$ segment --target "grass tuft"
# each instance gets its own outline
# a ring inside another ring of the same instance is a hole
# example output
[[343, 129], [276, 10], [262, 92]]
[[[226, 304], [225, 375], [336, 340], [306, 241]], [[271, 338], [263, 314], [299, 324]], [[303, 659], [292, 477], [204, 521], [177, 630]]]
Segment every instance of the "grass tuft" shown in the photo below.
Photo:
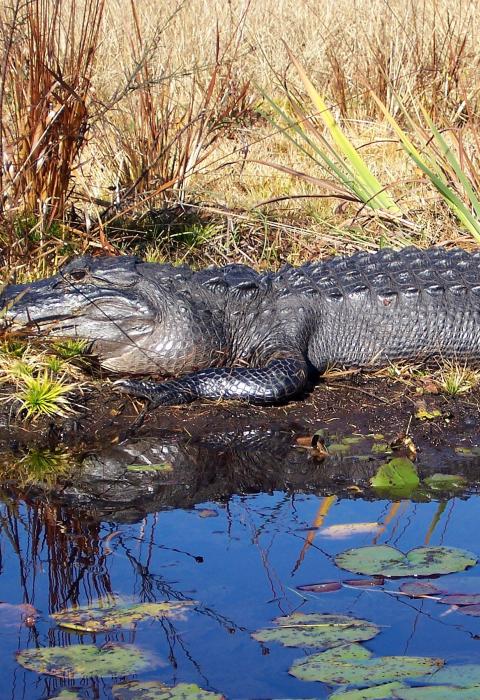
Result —
[[435, 377], [440, 391], [451, 396], [456, 396], [462, 394], [467, 393], [480, 384], [480, 373], [467, 366], [452, 362], [447, 362], [439, 371]]
[[61, 379], [54, 379], [49, 372], [46, 370], [37, 376], [24, 376], [19, 386], [11, 397], [20, 403], [21, 408], [25, 413], [25, 419], [35, 419], [41, 416], [56, 417], [54, 416], [65, 417], [74, 412], [68, 397], [73, 390], [78, 388], [78, 385], [68, 383]]

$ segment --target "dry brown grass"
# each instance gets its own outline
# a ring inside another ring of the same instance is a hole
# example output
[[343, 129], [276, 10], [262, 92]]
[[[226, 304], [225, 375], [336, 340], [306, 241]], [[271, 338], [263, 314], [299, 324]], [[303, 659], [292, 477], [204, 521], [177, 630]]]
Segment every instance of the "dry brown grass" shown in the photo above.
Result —
[[[479, 96], [476, 77], [480, 60], [480, 7], [475, 0], [304, 0], [191, 0], [174, 4], [148, 0], [80, 0], [62, 5], [51, 0], [3, 0], [0, 9], [3, 20], [0, 102], [3, 129], [2, 176], [3, 258], [10, 254], [10, 266], [32, 251], [48, 264], [91, 247], [109, 250], [146, 249], [150, 257], [223, 262], [230, 257], [258, 265], [294, 262], [323, 253], [411, 241], [421, 244], [471, 241], [415, 167], [404, 156], [381, 115], [368, 87], [399, 117], [396, 94], [414, 114], [419, 104], [424, 104], [439, 127], [455, 127], [468, 155], [478, 141]], [[405, 231], [344, 202], [327, 197], [314, 186], [258, 163], [271, 160], [297, 170], [313, 167], [259, 111], [266, 110], [262, 90], [289, 110], [286, 89], [302, 99], [302, 89], [285, 47], [297, 56], [380, 181], [387, 183], [410, 223]], [[466, 162], [478, 183], [478, 161]], [[11, 13], [15, 8], [27, 18], [21, 21]]]

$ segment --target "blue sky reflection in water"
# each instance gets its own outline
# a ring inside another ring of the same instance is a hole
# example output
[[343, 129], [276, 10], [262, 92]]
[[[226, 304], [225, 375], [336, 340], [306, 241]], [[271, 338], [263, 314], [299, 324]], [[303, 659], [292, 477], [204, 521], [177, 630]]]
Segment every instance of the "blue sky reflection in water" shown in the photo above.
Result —
[[[419, 503], [404, 501], [394, 507], [386, 500], [339, 499], [331, 502], [322, 527], [345, 523], [385, 522], [383, 533], [366, 532], [338, 540], [310, 530], [325, 502], [321, 496], [277, 493], [232, 497], [226, 504], [208, 503], [189, 510], [168, 510], [150, 515], [136, 524], [97, 523], [69, 509], [45, 505], [35, 507], [20, 503], [2, 504], [0, 601], [13, 605], [27, 602], [36, 607], [39, 616], [34, 627], [20, 627], [5, 606], [0, 606], [1, 698], [37, 700], [56, 696], [61, 689], [76, 688], [83, 698], [111, 698], [112, 678], [67, 681], [27, 671], [15, 663], [15, 651], [29, 647], [113, 641], [133, 643], [153, 651], [160, 662], [156, 668], [137, 677], [166, 683], [195, 682], [201, 687], [223, 693], [227, 698], [327, 698], [332, 689], [318, 683], [304, 683], [286, 673], [293, 660], [303, 657], [306, 652], [270, 643], [267, 648], [250, 637], [250, 632], [268, 625], [274, 617], [295, 611], [347, 613], [380, 624], [382, 632], [365, 646], [377, 654], [435, 655], [457, 663], [478, 661], [480, 619], [452, 612], [446, 615], [447, 607], [432, 601], [393, 597], [381, 591], [343, 588], [335, 593], [299, 596], [294, 586], [321, 581], [355, 578], [335, 566], [331, 557], [347, 548], [383, 542], [405, 551], [423, 544], [458, 546], [478, 553], [478, 497], [448, 499], [431, 534], [439, 502]], [[114, 593], [134, 601], [197, 599], [198, 605], [182, 619], [141, 622], [133, 629], [94, 635], [69, 632], [56, 626], [48, 614], [75, 603], [83, 604]], [[480, 566], [454, 577], [471, 580], [469, 590], [480, 592]], [[386, 585], [388, 589], [398, 588], [399, 582]]]

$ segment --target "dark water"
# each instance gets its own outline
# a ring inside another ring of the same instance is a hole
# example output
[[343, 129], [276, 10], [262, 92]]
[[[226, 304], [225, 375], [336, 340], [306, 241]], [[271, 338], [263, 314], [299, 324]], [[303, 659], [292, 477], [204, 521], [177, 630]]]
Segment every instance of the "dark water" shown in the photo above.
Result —
[[[405, 551], [422, 544], [458, 546], [479, 554], [479, 505], [475, 480], [480, 464], [475, 454], [440, 453], [426, 446], [422, 454], [421, 474], [441, 471], [464, 475], [467, 483], [455, 493], [419, 493], [409, 498], [379, 498], [364, 486], [383, 458], [372, 455], [369, 441], [336, 458], [319, 459], [308, 450], [295, 446], [291, 434], [262, 433], [208, 437], [194, 443], [159, 434], [86, 457], [77, 478], [51, 494], [36, 488], [23, 495], [10, 485], [3, 493], [0, 509], [1, 542], [0, 602], [0, 618], [1, 698], [37, 700], [58, 696], [65, 689], [75, 690], [81, 698], [112, 698], [112, 687], [120, 679], [108, 677], [68, 680], [26, 670], [16, 662], [16, 652], [28, 648], [110, 642], [131, 643], [155, 653], [157, 666], [127, 679], [159, 680], [171, 686], [186, 681], [229, 698], [326, 698], [336, 687], [300, 681], [287, 673], [293, 661], [311, 652], [270, 643], [265, 646], [251, 638], [252, 632], [293, 611], [349, 614], [380, 624], [382, 633], [364, 645], [376, 654], [437, 656], [454, 663], [474, 663], [480, 659], [480, 618], [463, 615], [433, 601], [389, 595], [402, 583], [394, 580], [377, 589], [344, 588], [331, 594], [301, 594], [295, 586], [326, 580], [339, 581], [356, 577], [336, 567], [332, 557], [345, 549], [371, 544], [389, 544]], [[137, 623], [134, 629], [83, 635], [60, 628], [48, 615], [75, 605], [111, 599], [114, 594], [135, 602], [170, 600], [198, 601], [181, 619], [150, 620]], [[456, 579], [456, 587], [480, 594], [480, 565], [442, 580]], [[379, 522], [382, 527], [352, 535], [328, 536], [331, 525]], [[173, 465], [173, 471], [158, 473], [130, 471], [127, 465], [156, 464], [162, 459]], [[34, 606], [37, 616], [33, 621], [10, 607], [26, 603]]]

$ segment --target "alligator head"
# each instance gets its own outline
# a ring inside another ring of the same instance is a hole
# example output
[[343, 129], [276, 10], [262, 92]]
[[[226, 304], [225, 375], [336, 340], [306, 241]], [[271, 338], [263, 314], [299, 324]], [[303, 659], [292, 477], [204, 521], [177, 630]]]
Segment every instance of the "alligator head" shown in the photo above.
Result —
[[[53, 277], [24, 285], [12, 285], [6, 288], [1, 297], [3, 309], [0, 313], [0, 322], [8, 335], [38, 335], [59, 338], [81, 338], [89, 342], [89, 351], [99, 359], [101, 365], [113, 371], [133, 373], [173, 374], [187, 366], [186, 356], [192, 352], [188, 313], [179, 318], [179, 308], [188, 311], [187, 306], [178, 303], [178, 298], [172, 289], [172, 282], [158, 280], [152, 269], [168, 267], [143, 263], [136, 258], [127, 256], [95, 258], [85, 256], [73, 259]], [[183, 349], [179, 354], [178, 345]]]

